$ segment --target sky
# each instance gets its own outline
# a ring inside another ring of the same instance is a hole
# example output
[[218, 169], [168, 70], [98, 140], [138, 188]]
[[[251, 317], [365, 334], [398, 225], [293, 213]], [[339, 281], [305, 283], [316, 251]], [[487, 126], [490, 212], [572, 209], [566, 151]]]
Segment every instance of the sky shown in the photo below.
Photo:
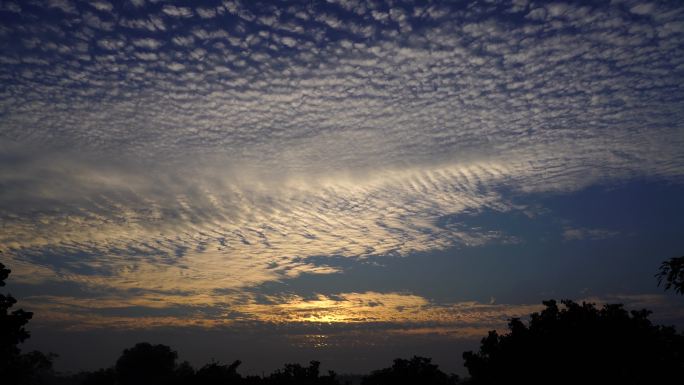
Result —
[[25, 348], [56, 352], [58, 370], [92, 369], [112, 365], [122, 350], [141, 340], [170, 345], [193, 364], [242, 359], [242, 373], [268, 372], [287, 362], [322, 361], [324, 369], [357, 373], [390, 365], [396, 357], [429, 356], [446, 371], [463, 373], [461, 352], [475, 348], [490, 329], [504, 330], [509, 318], [527, 316], [549, 298], [623, 304], [630, 309], [649, 308], [655, 321], [684, 327], [684, 299], [658, 287], [654, 275], [663, 259], [684, 255], [684, 5], [679, 1], [374, 1], [338, 0], [275, 1], [25, 0], [0, 2], [0, 259], [13, 270], [7, 288], [25, 309], [35, 312]]

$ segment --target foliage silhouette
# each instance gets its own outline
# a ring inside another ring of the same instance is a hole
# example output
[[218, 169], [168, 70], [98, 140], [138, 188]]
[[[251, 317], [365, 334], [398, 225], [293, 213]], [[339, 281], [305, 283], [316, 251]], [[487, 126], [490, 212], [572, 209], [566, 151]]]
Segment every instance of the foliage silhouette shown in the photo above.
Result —
[[[196, 380], [196, 373], [193, 367], [186, 360], [177, 365], [174, 372], [174, 378], [172, 382], [173, 385], [190, 385], [198, 383]], [[224, 384], [231, 384], [228, 382], [218, 382]], [[205, 383], [200, 381], [200, 385]]]
[[[44, 382], [44, 378], [52, 375], [52, 363], [55, 356], [51, 354], [46, 355], [38, 351], [22, 354], [18, 346], [31, 336], [25, 327], [34, 314], [20, 309], [9, 312], [17, 300], [9, 294], [0, 294], [0, 382], [11, 384], [35, 384]], [[5, 287], [5, 282], [12, 271], [0, 263], [0, 287]]]
[[138, 343], [134, 347], [124, 350], [122, 355], [117, 361], [115, 367], [116, 375], [118, 382], [122, 385], [168, 384], [174, 380], [176, 368], [177, 352], [164, 345], [152, 345], [148, 343]]
[[307, 368], [298, 364], [286, 364], [284, 368], [277, 370], [268, 376], [262, 377], [251, 376], [243, 377], [236, 371], [242, 361], [237, 360], [229, 365], [213, 362], [205, 365], [195, 371], [188, 362], [176, 363], [178, 354], [166, 345], [153, 345], [145, 342], [137, 344], [131, 348], [125, 349], [113, 368], [100, 370], [90, 373], [85, 373], [73, 379], [73, 384], [90, 385], [96, 384], [105, 385], [183, 385], [187, 384], [208, 385], [260, 385], [264, 384], [331, 385], [338, 385], [334, 371], [322, 376], [319, 371], [320, 363], [313, 360]]
[[237, 372], [237, 368], [241, 363], [241, 361], [237, 360], [229, 365], [225, 365], [215, 362], [205, 365], [196, 372], [194, 380], [197, 383], [208, 385], [217, 385], [240, 384], [242, 381], [242, 377]]
[[[9, 294], [6, 296], [0, 293], [0, 363], [5, 363], [10, 359], [19, 355], [20, 350], [17, 346], [31, 336], [25, 328], [25, 326], [33, 316], [33, 313], [24, 311], [23, 309], [15, 310], [10, 313], [9, 310], [18, 301]], [[12, 270], [6, 268], [4, 264], [0, 263], [0, 287], [5, 287], [5, 282]]]
[[665, 290], [672, 288], [679, 294], [684, 295], [684, 256], [680, 257], [675, 257], [665, 261], [661, 265], [659, 271], [656, 275], [658, 279], [658, 287], [664, 282], [665, 284]]
[[265, 384], [301, 385], [331, 385], [338, 384], [335, 373], [329, 370], [328, 375], [322, 376], [319, 375], [320, 362], [316, 361], [311, 361], [309, 367], [304, 367], [299, 364], [286, 364], [284, 369], [276, 371], [266, 378]]
[[479, 353], [465, 352], [463, 356], [473, 384], [492, 384], [515, 383], [539, 384], [543, 383], [570, 384], [590, 383], [594, 384], [633, 384], [664, 383], [675, 378], [684, 378], [684, 337], [671, 327], [655, 326], [648, 319], [650, 312], [646, 310], [628, 312], [619, 304], [606, 305], [599, 310], [592, 304], [584, 303], [580, 304], [567, 300], [561, 302], [566, 308], [560, 309], [554, 300], [542, 302], [547, 307], [540, 313], [533, 313], [527, 326], [517, 317], [510, 320], [508, 334], [498, 335], [496, 331], [491, 331], [487, 337], [482, 339]]
[[81, 373], [82, 380], [76, 379], [75, 382], [81, 385], [112, 385], [116, 384], [116, 373], [113, 368], [108, 368], [106, 369], [100, 369], [94, 372], [85, 373]]
[[439, 370], [438, 365], [432, 364], [430, 358], [415, 356], [409, 360], [401, 359], [395, 359], [391, 367], [374, 371], [363, 379], [362, 385], [410, 385], [414, 384], [429, 385], [445, 385], [458, 383], [459, 378], [455, 375], [450, 376]]

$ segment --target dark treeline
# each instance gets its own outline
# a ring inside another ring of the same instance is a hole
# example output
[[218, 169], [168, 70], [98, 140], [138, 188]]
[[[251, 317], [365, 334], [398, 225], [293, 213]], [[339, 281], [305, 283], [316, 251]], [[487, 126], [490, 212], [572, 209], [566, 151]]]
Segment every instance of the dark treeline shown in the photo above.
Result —
[[458, 384], [458, 377], [453, 375], [449, 376], [442, 372], [428, 358], [416, 357], [409, 360], [397, 359], [391, 367], [376, 371], [367, 376], [339, 376], [333, 372], [321, 373], [319, 361], [311, 361], [306, 367], [299, 364], [288, 364], [268, 375], [260, 376], [243, 376], [236, 371], [241, 362], [237, 361], [230, 364], [213, 362], [196, 369], [186, 362], [176, 363], [177, 354], [167, 346], [138, 343], [133, 347], [124, 351], [114, 367], [93, 372], [85, 372], [67, 378], [63, 376], [61, 384], [117, 384], [128, 385], [161, 384], [175, 385], [194, 384], [219, 385], [224, 384], [265, 385], [308, 385], [379, 384]]
[[[626, 311], [621, 304], [609, 304], [600, 308], [588, 303], [579, 304], [569, 300], [561, 301], [562, 307], [554, 300], [544, 301], [544, 310], [531, 314], [527, 323], [517, 318], [510, 319], [507, 333], [502, 335], [492, 330], [481, 342], [479, 351], [462, 353], [470, 377], [463, 379], [444, 372], [428, 358], [416, 356], [410, 359], [395, 359], [391, 366], [374, 371], [364, 376], [339, 375], [331, 371], [322, 374], [319, 361], [311, 361], [308, 365], [288, 364], [268, 375], [257, 376], [241, 375], [238, 371], [241, 361], [229, 363], [212, 362], [196, 368], [184, 361], [179, 363], [177, 352], [168, 346], [139, 343], [125, 350], [111, 367], [95, 371], [72, 374], [55, 373], [52, 366], [55, 356], [38, 352], [22, 353], [18, 346], [30, 336], [25, 327], [33, 314], [20, 310], [9, 311], [17, 301], [11, 296], [0, 294], [0, 384], [17, 385], [229, 385], [233, 384], [294, 385], [328, 385], [359, 384], [364, 385], [533, 384], [643, 384], [678, 383], [684, 376], [684, 335], [669, 327], [651, 324], [648, 310]], [[684, 257], [665, 261], [657, 275], [660, 282], [682, 294]], [[0, 286], [4, 286], [10, 270], [0, 263]]]

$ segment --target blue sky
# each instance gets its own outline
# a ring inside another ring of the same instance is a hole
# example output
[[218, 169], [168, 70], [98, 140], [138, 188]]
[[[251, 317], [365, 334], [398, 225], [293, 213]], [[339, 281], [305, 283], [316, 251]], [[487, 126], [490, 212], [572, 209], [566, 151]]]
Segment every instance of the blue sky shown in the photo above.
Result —
[[[4, 263], [13, 269], [10, 290], [35, 314], [31, 346], [59, 353], [58, 369], [92, 368], [110, 364], [126, 345], [145, 338], [172, 345], [193, 362], [242, 358], [248, 371], [270, 370], [288, 360], [318, 359], [340, 371], [362, 371], [382, 366], [398, 355], [425, 354], [449, 370], [459, 371], [461, 350], [474, 347], [487, 330], [504, 328], [506, 318], [528, 314], [547, 298], [568, 298], [654, 309], [654, 320], [683, 325], [682, 299], [658, 289], [653, 275], [662, 260], [682, 254], [684, 150], [684, 9], [679, 2], [383, 1], [121, 1], [44, 0], [0, 3], [0, 244]], [[102, 351], [83, 358], [83, 350]]]

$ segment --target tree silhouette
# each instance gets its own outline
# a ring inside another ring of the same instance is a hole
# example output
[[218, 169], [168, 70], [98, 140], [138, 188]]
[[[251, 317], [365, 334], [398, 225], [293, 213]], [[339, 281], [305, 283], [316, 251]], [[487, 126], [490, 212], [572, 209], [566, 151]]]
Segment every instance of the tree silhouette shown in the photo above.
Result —
[[106, 369], [100, 369], [94, 372], [85, 373], [81, 373], [80, 377], [82, 377], [81, 381], [76, 381], [81, 385], [116, 385], [116, 373], [113, 368], [108, 368]]
[[[15, 384], [31, 384], [41, 382], [41, 378], [51, 375], [54, 354], [46, 355], [40, 352], [34, 351], [23, 355], [18, 346], [31, 336], [25, 327], [34, 314], [20, 309], [9, 312], [17, 301], [13, 296], [0, 294], [0, 383]], [[5, 282], [12, 271], [0, 263], [0, 287], [5, 287]]]
[[125, 385], [133, 385], [170, 384], [174, 380], [176, 368], [177, 352], [164, 345], [152, 345], [148, 343], [138, 343], [134, 347], [124, 350], [121, 356], [117, 361], [115, 366], [116, 376], [120, 384]]
[[[25, 328], [25, 326], [32, 317], [33, 313], [27, 312], [22, 309], [15, 310], [10, 313], [9, 309], [17, 302], [15, 298], [10, 295], [0, 294], [0, 364], [9, 362], [9, 360], [19, 355], [20, 350], [17, 346], [31, 336]], [[4, 264], [0, 263], [0, 287], [5, 287], [5, 282], [12, 270], [6, 268]]]
[[304, 367], [299, 364], [286, 364], [284, 369], [278, 370], [265, 379], [265, 383], [270, 384], [295, 385], [334, 385], [338, 384], [335, 372], [329, 371], [327, 376], [319, 376], [320, 361], [311, 361], [309, 367]]
[[510, 320], [508, 334], [498, 335], [496, 331], [490, 331], [488, 336], [482, 339], [479, 353], [465, 352], [463, 356], [473, 384], [525, 383], [530, 384], [552, 383], [559, 384], [578, 384], [582, 383], [603, 384], [611, 383], [630, 384], [662, 383], [677, 378], [684, 378], [684, 336], [677, 333], [673, 327], [653, 326], [648, 318], [650, 312], [646, 310], [628, 312], [619, 304], [606, 305], [599, 310], [592, 304], [584, 303], [580, 304], [567, 300], [561, 302], [566, 308], [560, 309], [554, 300], [542, 302], [547, 307], [540, 313], [533, 313], [527, 326], [517, 317]]
[[665, 290], [672, 288], [678, 293], [684, 295], [684, 256], [680, 257], [675, 257], [665, 261], [661, 265], [659, 271], [656, 275], [658, 279], [658, 287], [665, 281]]
[[237, 360], [229, 365], [225, 365], [215, 362], [205, 365], [196, 372], [194, 381], [199, 384], [210, 385], [224, 385], [237, 384], [241, 383], [242, 377], [237, 372], [237, 368], [241, 363], [241, 361]]
[[458, 383], [458, 376], [454, 375], [449, 376], [440, 370], [437, 365], [431, 363], [431, 358], [415, 356], [409, 360], [401, 359], [395, 359], [392, 367], [374, 371], [363, 379], [362, 385], [411, 385], [415, 384], [428, 385], [445, 385]]
[[[177, 365], [174, 372], [174, 379], [172, 382], [173, 385], [187, 385], [204, 384], [204, 382], [200, 382], [196, 381], [196, 373], [193, 367], [186, 360]], [[232, 383], [221, 382], [221, 384], [225, 384], [227, 385]]]

